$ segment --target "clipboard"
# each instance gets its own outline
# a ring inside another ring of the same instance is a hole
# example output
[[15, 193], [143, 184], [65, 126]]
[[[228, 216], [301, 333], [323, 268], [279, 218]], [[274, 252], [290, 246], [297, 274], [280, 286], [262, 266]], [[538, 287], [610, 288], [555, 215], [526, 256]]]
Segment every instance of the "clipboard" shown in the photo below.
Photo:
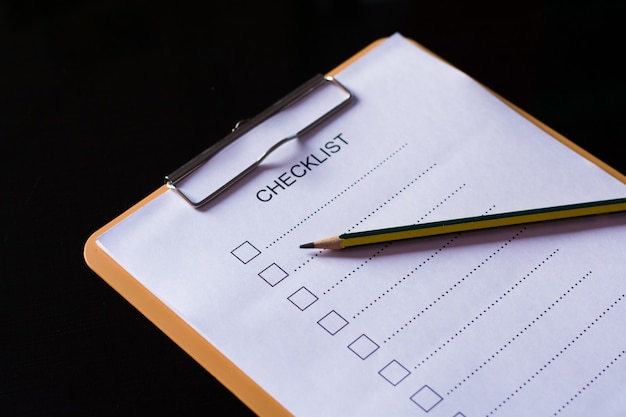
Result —
[[[165, 179], [165, 183], [125, 212], [93, 233], [86, 242], [84, 249], [84, 257], [89, 267], [186, 352], [259, 416], [288, 416], [293, 415], [250, 377], [240, 369], [175, 312], [147, 289], [99, 247], [96, 242], [98, 238], [140, 209], [171, 189], [177, 190], [177, 180], [193, 173], [195, 167], [207, 161], [207, 154], [203, 154]], [[557, 140], [622, 182], [626, 184], [626, 176], [620, 173], [566, 138], [495, 93], [491, 93]], [[312, 80], [313, 86], [325, 81], [331, 81], [334, 75], [353, 64], [381, 44], [386, 38], [374, 42], [338, 66], [323, 77]], [[196, 201], [181, 192], [181, 197], [194, 207], [189, 210], [200, 209], [215, 196], [209, 196]], [[208, 153], [212, 155], [224, 145], [236, 140], [236, 136], [228, 136]], [[297, 92], [296, 96], [301, 96], [303, 91], [310, 91], [311, 83], [304, 85], [304, 90]], [[259, 164], [253, 164], [245, 175], [254, 170]], [[419, 48], [432, 54], [416, 42], [412, 41]], [[343, 103], [332, 111], [340, 111], [343, 107]], [[270, 116], [261, 114], [259, 122]]]

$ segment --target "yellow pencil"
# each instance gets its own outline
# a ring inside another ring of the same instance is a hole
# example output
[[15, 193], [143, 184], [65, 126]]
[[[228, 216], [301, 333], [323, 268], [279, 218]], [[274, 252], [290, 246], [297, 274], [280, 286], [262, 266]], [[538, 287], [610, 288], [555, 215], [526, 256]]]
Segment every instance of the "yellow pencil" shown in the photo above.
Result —
[[423, 237], [459, 232], [479, 230], [515, 225], [611, 213], [626, 211], [626, 197], [617, 199], [605, 200], [583, 203], [543, 208], [504, 213], [463, 218], [419, 224], [343, 234], [300, 245], [301, 248], [340, 249], [362, 245]]

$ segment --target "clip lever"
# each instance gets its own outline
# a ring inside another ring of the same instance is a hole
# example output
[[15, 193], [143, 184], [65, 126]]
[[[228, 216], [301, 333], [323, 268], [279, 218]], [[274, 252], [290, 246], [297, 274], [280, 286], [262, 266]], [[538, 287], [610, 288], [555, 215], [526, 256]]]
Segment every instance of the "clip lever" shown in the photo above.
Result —
[[[352, 93], [332, 76], [317, 75], [282, 99], [252, 119], [243, 123], [238, 123], [231, 133], [214, 145], [210, 147], [166, 177], [165, 182], [168, 187], [176, 191], [186, 201], [192, 206], [197, 208], [202, 206], [214, 199], [230, 187], [251, 173], [256, 168], [274, 151], [286, 143], [303, 135], [326, 120], [348, 104], [352, 98]], [[250, 165], [223, 185], [201, 200], [195, 202], [179, 189], [177, 184], [188, 176], [227, 146], [252, 129], [274, 115], [293, 105], [318, 89], [330, 83], [339, 88], [346, 94], [346, 98], [322, 115], [298, 131], [283, 138], [272, 145]]]

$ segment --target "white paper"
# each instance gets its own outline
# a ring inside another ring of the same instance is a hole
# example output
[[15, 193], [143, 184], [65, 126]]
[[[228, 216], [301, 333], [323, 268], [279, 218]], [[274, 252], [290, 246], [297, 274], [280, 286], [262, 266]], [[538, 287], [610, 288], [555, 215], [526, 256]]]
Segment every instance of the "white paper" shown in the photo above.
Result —
[[625, 185], [518, 115], [474, 81], [396, 34], [336, 76], [356, 97], [355, 103], [311, 134], [278, 151], [254, 175], [207, 209], [195, 210], [170, 190], [98, 238], [98, 244], [130, 273], [291, 412], [299, 416], [412, 416], [623, 415], [626, 410], [626, 279], [626, 215], [614, 215], [523, 226], [331, 251], [299, 249], [302, 243], [346, 232], [622, 197], [626, 195]]

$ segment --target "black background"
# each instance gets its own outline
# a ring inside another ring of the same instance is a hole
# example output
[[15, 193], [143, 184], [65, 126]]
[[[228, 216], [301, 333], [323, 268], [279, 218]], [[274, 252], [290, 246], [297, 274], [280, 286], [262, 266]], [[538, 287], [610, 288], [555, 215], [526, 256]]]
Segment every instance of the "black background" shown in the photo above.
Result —
[[158, 187], [164, 176], [226, 134], [235, 122], [254, 115], [317, 73], [327, 72], [374, 40], [398, 32], [412, 38], [622, 172], [626, 172], [624, 136], [623, 2], [613, 1], [451, 1], [355, 0], [339, 1], [205, 2], [192, 5], [179, 2], [95, 1], [68, 0], [51, 2], [13, 1], [0, 3], [0, 128], [2, 167], [1, 299], [0, 412], [4, 415], [113, 415], [121, 412], [145, 415], [247, 415], [250, 411], [86, 266], [81, 252], [89, 235]]

